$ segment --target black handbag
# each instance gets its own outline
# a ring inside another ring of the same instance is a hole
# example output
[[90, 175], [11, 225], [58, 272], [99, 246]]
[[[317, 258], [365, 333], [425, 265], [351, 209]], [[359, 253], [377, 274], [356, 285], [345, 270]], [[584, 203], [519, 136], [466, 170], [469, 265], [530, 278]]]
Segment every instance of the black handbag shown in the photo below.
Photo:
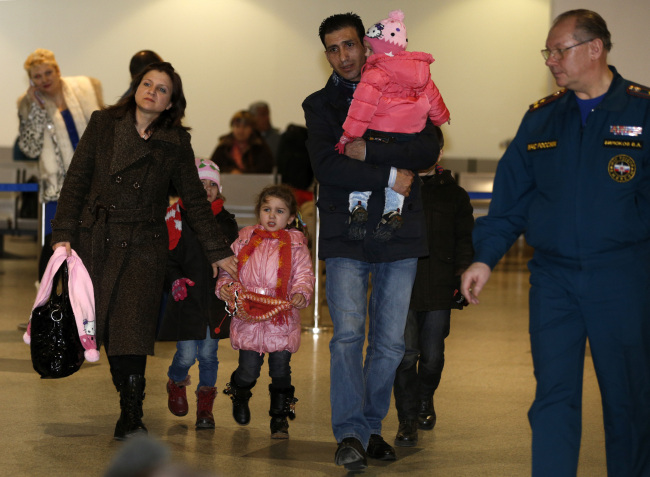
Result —
[[[80, 340], [77, 327], [68, 292], [68, 271], [67, 262], [64, 261], [53, 278], [52, 289], [49, 299], [46, 303], [33, 309], [31, 317], [31, 358], [34, 369], [43, 378], [60, 378], [68, 376], [78, 371], [84, 360], [84, 349]], [[59, 282], [61, 282], [61, 288], [59, 294]]]

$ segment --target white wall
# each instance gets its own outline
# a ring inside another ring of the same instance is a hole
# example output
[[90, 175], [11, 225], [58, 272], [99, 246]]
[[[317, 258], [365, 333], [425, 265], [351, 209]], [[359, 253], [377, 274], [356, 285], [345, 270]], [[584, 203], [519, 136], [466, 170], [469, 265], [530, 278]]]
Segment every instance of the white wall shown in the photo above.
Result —
[[[405, 11], [410, 49], [431, 52], [436, 60], [431, 71], [452, 114], [452, 125], [445, 128], [448, 157], [498, 158], [502, 152], [499, 143], [513, 136], [527, 105], [552, 91], [539, 49], [543, 48], [550, 19], [552, 0], [439, 0], [432, 2], [417, 0], [217, 0], [0, 0], [0, 63], [2, 67], [0, 97], [0, 146], [11, 146], [17, 132], [16, 99], [27, 87], [27, 78], [22, 66], [27, 55], [40, 46], [54, 51], [64, 75], [86, 74], [103, 81], [105, 101], [112, 104], [124, 91], [128, 83], [128, 60], [139, 49], [153, 49], [174, 65], [183, 78], [188, 104], [186, 123], [193, 128], [193, 144], [197, 155], [211, 155], [218, 136], [226, 132], [232, 113], [261, 98], [271, 103], [274, 125], [284, 127], [289, 123], [304, 123], [301, 102], [309, 94], [323, 86], [330, 71], [317, 32], [321, 20], [332, 13], [356, 11], [367, 24], [386, 17], [389, 10], [399, 7]], [[616, 9], [610, 24], [615, 44], [613, 57], [626, 50], [646, 56], [642, 66], [639, 55], [625, 60], [645, 69], [645, 78], [617, 62], [618, 69], [641, 82], [648, 82], [648, 13], [639, 6], [647, 0], [623, 0], [615, 3]], [[613, 11], [608, 0], [583, 1], [582, 6], [593, 4]], [[569, 1], [554, 0], [553, 5], [564, 10]], [[631, 23], [636, 31], [627, 39]]]

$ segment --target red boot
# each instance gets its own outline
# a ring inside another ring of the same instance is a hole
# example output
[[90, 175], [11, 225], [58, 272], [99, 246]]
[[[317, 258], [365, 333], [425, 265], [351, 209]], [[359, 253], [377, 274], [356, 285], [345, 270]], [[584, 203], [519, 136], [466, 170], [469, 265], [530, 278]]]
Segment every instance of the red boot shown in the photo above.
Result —
[[214, 400], [216, 396], [216, 387], [201, 386], [196, 393], [197, 397], [197, 419], [195, 425], [196, 429], [215, 429], [215, 423], [212, 411]]
[[168, 402], [168, 407], [171, 413], [177, 416], [185, 416], [188, 412], [188, 403], [186, 393], [186, 386], [190, 384], [190, 376], [188, 375], [183, 381], [176, 383], [170, 378], [167, 384]]

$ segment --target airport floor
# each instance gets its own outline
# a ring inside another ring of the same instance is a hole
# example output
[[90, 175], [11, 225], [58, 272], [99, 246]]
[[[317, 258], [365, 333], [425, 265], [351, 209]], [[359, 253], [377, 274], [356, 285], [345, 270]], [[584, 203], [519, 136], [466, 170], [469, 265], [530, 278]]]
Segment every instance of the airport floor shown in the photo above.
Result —
[[[530, 475], [530, 430], [526, 416], [535, 388], [527, 328], [528, 273], [526, 267], [527, 249], [520, 247], [510, 252], [498, 266], [481, 296], [482, 304], [452, 313], [451, 333], [446, 342], [446, 366], [434, 401], [439, 421], [433, 431], [420, 431], [417, 447], [396, 449], [398, 459], [392, 463], [369, 460], [366, 476], [400, 474], [453, 477]], [[35, 296], [37, 245], [28, 237], [6, 237], [0, 267], [0, 443], [2, 451], [1, 476], [102, 476], [120, 450], [122, 460], [130, 449], [134, 460], [146, 460], [145, 452], [113, 440], [112, 435], [119, 412], [119, 398], [111, 383], [107, 361], [103, 353], [98, 363], [85, 363], [77, 374], [58, 380], [41, 380], [32, 368], [29, 347], [23, 343], [19, 323], [27, 321]], [[190, 414], [177, 418], [167, 410], [166, 373], [175, 350], [174, 342], [157, 343], [155, 356], [148, 358], [144, 420], [158, 452], [167, 452], [179, 475], [226, 476], [332, 476], [347, 474], [333, 462], [336, 444], [331, 433], [329, 399], [329, 317], [325, 302], [320, 306], [322, 333], [303, 332], [301, 349], [292, 358], [293, 380], [298, 398], [296, 419], [290, 422], [290, 440], [270, 440], [268, 409], [268, 378], [266, 365], [251, 398], [252, 423], [240, 428], [232, 419], [230, 398], [220, 392], [214, 406], [216, 429], [196, 431], [194, 427], [196, 404], [190, 400]], [[606, 476], [603, 427], [599, 393], [591, 359], [587, 351], [583, 405], [583, 436], [578, 476], [595, 477]], [[237, 362], [237, 355], [224, 339], [219, 350], [220, 367], [217, 386], [221, 392]], [[392, 405], [383, 425], [384, 438], [392, 444], [398, 425], [396, 413]], [[303, 325], [312, 326], [310, 314], [304, 314]], [[198, 380], [196, 365], [190, 372]]]

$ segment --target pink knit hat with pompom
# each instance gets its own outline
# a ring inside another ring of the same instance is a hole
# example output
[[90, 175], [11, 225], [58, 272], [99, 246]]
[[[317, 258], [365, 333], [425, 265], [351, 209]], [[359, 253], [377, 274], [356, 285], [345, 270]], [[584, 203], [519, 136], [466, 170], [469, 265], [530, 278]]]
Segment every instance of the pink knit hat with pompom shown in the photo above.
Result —
[[401, 10], [394, 10], [389, 13], [389, 17], [375, 24], [368, 29], [364, 39], [370, 44], [374, 54], [384, 54], [393, 57], [395, 53], [406, 50], [408, 40], [405, 26], [403, 22], [404, 14]]
[[220, 177], [220, 169], [213, 161], [201, 158], [195, 158], [195, 164], [197, 168], [200, 180], [209, 180], [217, 184], [220, 192], [222, 192], [222, 189]]

